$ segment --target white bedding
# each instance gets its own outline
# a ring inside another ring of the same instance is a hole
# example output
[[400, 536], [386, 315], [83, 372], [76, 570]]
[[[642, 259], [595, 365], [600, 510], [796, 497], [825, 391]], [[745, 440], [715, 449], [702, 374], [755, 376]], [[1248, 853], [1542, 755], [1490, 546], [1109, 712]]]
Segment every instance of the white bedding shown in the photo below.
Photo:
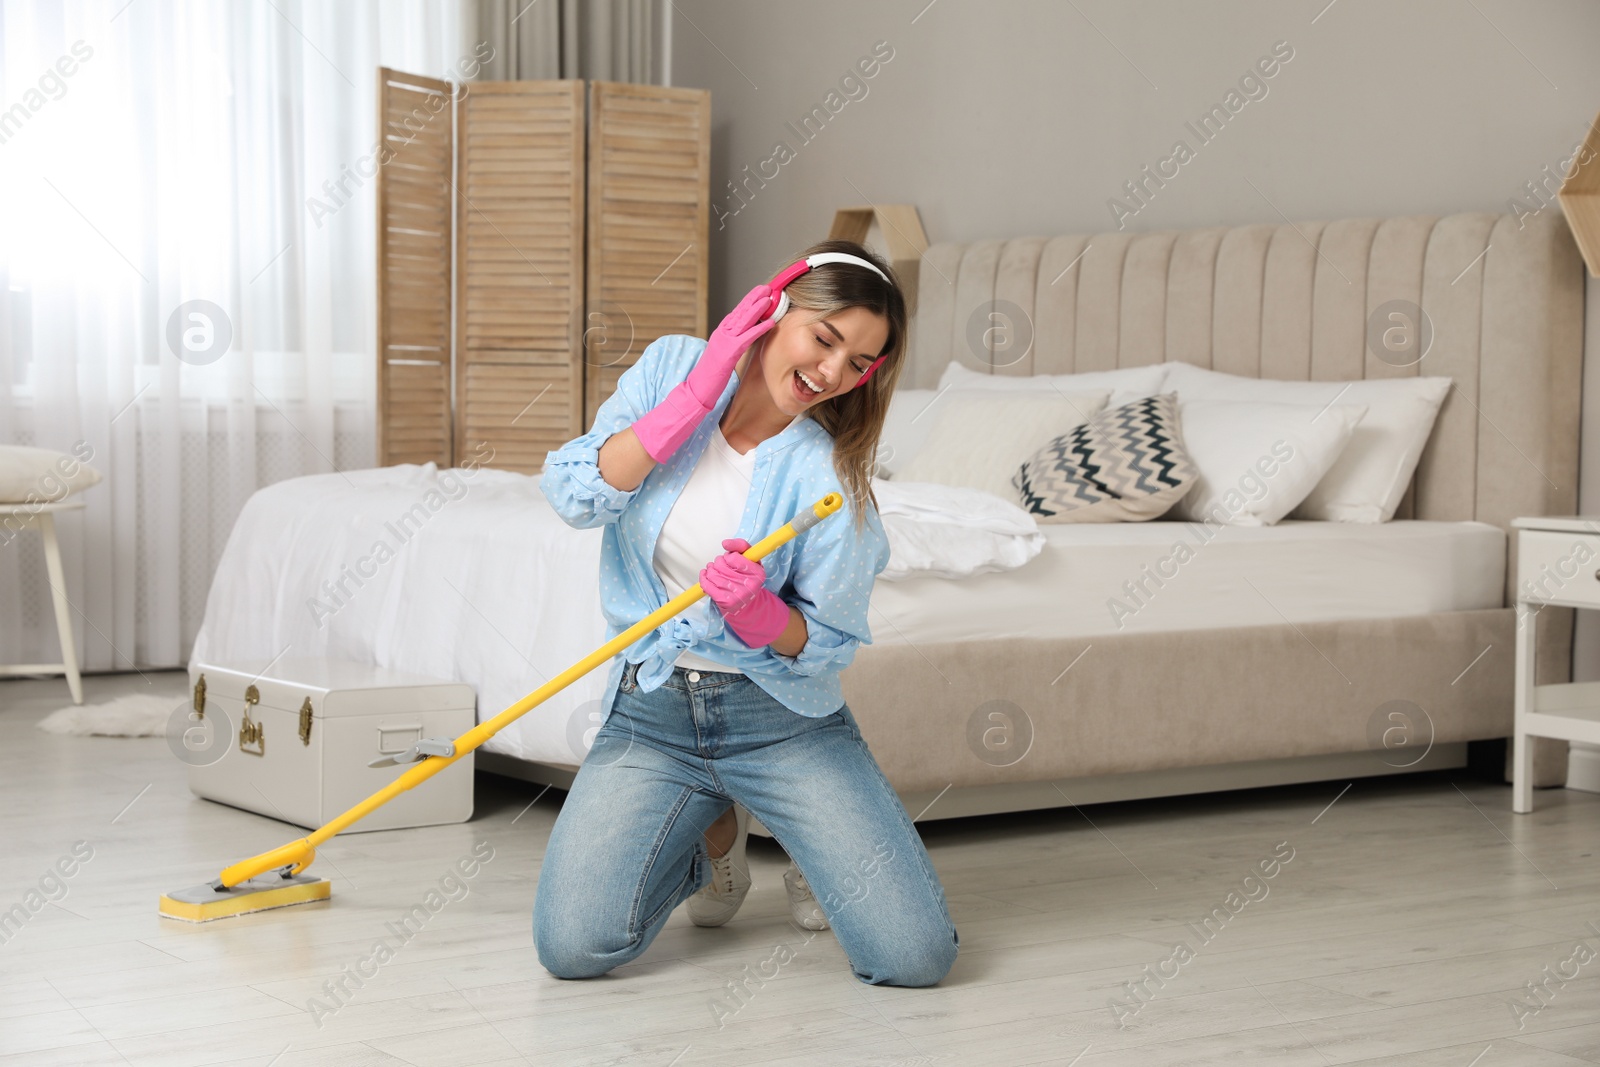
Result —
[[[287, 655], [326, 655], [406, 669], [474, 685], [480, 722], [503, 710], [602, 644], [607, 637], [596, 588], [602, 530], [573, 530], [561, 520], [541, 493], [537, 478], [506, 471], [438, 471], [429, 463], [292, 478], [255, 492], [241, 511], [217, 569], [192, 654], [193, 662], [212, 663]], [[578, 680], [485, 744], [487, 749], [529, 759], [576, 763], [567, 739], [567, 721], [597, 709], [606, 672], [603, 666]], [[395, 553], [387, 562], [367, 566], [362, 585], [346, 580], [347, 596], [332, 597], [322, 584], [339, 582], [343, 569], [377, 556], [380, 543]], [[420, 505], [419, 522], [401, 526], [401, 517]], [[328, 615], [307, 604], [315, 596], [335, 609]]]
[[[607, 637], [595, 587], [602, 530], [572, 530], [553, 512], [533, 477], [493, 470], [437, 472], [430, 463], [312, 476], [283, 481], [253, 494], [235, 525], [214, 579], [192, 657], [199, 664], [290, 655], [326, 655], [406, 668], [475, 686], [480, 720], [496, 714], [598, 647]], [[1373, 525], [1293, 521], [1267, 528], [1222, 528], [1208, 544], [1196, 543], [1197, 525], [1171, 522], [1046, 526], [1028, 534], [1004, 508], [972, 509], [967, 534], [993, 539], [992, 552], [948, 528], [934, 536], [903, 488], [881, 492], [895, 566], [951, 566], [966, 578], [912, 577], [875, 584], [870, 623], [875, 644], [1021, 636], [1072, 637], [1131, 632], [1415, 614], [1501, 605], [1505, 534], [1481, 523], [1395, 522]], [[553, 697], [486, 744], [488, 749], [527, 759], [573, 764], [568, 722], [596, 710], [607, 672], [602, 666]], [[1165, 559], [1171, 576], [1147, 598], [1133, 599], [1119, 587]], [[1186, 561], [1172, 559], [1172, 545], [1185, 541], [1194, 549]], [[1106, 602], [1116, 595], [1130, 608], [1116, 618]], [[995, 564], [1015, 568], [979, 574]]]
[[987, 572], [1009, 570], [1027, 563], [1042, 551], [1046, 542], [1037, 520], [1020, 506], [984, 490], [933, 483], [872, 479], [873, 491], [891, 547], [890, 563], [879, 576], [880, 581], [901, 581], [918, 577], [962, 579]]

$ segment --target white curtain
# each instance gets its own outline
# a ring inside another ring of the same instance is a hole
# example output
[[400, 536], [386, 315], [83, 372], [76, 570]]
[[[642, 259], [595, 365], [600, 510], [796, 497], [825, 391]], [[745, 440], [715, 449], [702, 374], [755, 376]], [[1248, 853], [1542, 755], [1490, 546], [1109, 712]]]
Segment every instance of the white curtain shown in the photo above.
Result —
[[[475, 13], [461, 0], [88, 0], [0, 2], [0, 442], [69, 451], [86, 444], [105, 481], [81, 495], [87, 509], [57, 518], [80, 657], [86, 671], [185, 666], [218, 556], [243, 502], [258, 488], [288, 477], [374, 465], [374, 191], [370, 163], [376, 143], [376, 68], [381, 65], [457, 81], [471, 78], [485, 49], [475, 49]], [[0, 663], [60, 659], [39, 536], [27, 532], [0, 548]]]
[[668, 15], [671, 0], [474, 0], [479, 33], [494, 47], [486, 66], [487, 80], [588, 79], [653, 84], [656, 70], [662, 68], [660, 21]]

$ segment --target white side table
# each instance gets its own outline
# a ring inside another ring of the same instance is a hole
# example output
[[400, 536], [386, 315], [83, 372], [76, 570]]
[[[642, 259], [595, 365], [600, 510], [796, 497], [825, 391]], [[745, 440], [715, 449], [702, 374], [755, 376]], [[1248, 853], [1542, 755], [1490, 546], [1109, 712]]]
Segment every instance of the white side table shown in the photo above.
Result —
[[60, 646], [64, 656], [64, 662], [51, 664], [28, 664], [0, 666], [0, 675], [29, 675], [65, 673], [74, 704], [82, 705], [83, 701], [82, 688], [70, 614], [54, 520], [55, 512], [83, 509], [84, 502], [68, 500], [49, 504], [0, 504], [0, 524], [9, 529], [38, 528], [42, 533]]
[[1547, 737], [1600, 745], [1600, 682], [1535, 685], [1535, 655], [1538, 612], [1545, 606], [1600, 609], [1600, 518], [1572, 517], [1527, 517], [1513, 520], [1512, 525], [1519, 530], [1516, 575], [1517, 631], [1516, 635], [1512, 810], [1516, 813], [1532, 812], [1532, 737]]

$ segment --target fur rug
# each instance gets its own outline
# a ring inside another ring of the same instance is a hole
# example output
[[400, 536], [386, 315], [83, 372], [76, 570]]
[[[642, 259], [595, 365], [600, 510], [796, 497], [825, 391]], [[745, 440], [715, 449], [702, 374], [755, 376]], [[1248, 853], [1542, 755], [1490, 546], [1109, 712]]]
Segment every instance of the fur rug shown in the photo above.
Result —
[[186, 700], [183, 694], [164, 695], [128, 694], [101, 704], [69, 705], [56, 710], [36, 724], [39, 728], [56, 734], [85, 736], [89, 735], [127, 737], [159, 736], [163, 734], [172, 715]]

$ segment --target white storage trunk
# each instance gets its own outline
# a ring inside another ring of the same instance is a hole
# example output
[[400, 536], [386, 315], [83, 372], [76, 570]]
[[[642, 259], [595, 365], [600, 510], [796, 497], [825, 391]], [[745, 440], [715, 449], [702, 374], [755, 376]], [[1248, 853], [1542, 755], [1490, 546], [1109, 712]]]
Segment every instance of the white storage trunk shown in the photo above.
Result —
[[[192, 790], [198, 796], [315, 829], [394, 780], [412, 765], [369, 768], [371, 759], [404, 751], [423, 738], [454, 738], [476, 725], [475, 694], [471, 685], [338, 659], [284, 657], [273, 663], [191, 664], [189, 671], [193, 705], [189, 730], [202, 744], [183, 744]], [[413, 789], [406, 791], [350, 827], [347, 833], [467, 821], [473, 810], [473, 753]]]

